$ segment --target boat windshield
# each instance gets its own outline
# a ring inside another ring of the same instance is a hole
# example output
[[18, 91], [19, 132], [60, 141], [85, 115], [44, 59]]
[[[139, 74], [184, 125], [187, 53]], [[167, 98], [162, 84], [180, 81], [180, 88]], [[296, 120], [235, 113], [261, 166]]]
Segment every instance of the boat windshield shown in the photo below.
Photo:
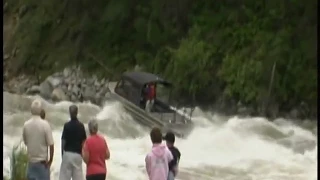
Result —
[[169, 95], [170, 97], [171, 88], [170, 88], [159, 83], [158, 85], [157, 83], [156, 91], [157, 95], [156, 93], [156, 99], [166, 104], [170, 104], [170, 99]]

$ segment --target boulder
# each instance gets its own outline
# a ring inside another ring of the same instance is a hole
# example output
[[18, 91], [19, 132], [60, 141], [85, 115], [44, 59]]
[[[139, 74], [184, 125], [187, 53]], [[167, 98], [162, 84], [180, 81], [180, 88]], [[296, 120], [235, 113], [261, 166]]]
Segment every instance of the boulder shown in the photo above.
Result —
[[96, 92], [94, 87], [88, 86], [84, 88], [83, 94], [83, 98], [86, 102], [87, 100], [91, 101], [95, 99], [95, 96]]
[[36, 85], [33, 86], [26, 91], [26, 94], [31, 95], [39, 94], [40, 92], [40, 86]]
[[53, 90], [53, 88], [49, 82], [47, 81], [45, 81], [41, 83], [39, 87], [40, 89], [40, 94], [42, 97], [46, 99], [51, 97], [51, 94]]
[[62, 79], [59, 77], [50, 76], [44, 81], [46, 81], [54, 88], [58, 87], [62, 82]]
[[69, 100], [68, 96], [66, 95], [64, 91], [60, 88], [56, 88], [52, 91], [51, 98], [52, 100], [57, 101], [65, 101]]

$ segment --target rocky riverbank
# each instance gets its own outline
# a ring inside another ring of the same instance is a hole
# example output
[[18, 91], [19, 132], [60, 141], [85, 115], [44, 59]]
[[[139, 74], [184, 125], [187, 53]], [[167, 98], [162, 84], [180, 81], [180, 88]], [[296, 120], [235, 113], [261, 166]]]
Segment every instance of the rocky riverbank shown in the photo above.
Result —
[[[83, 73], [80, 68], [73, 67], [71, 68], [65, 68], [62, 72], [57, 72], [47, 77], [43, 82], [39, 82], [33, 78], [23, 76], [5, 81], [4, 84], [4, 91], [18, 94], [35, 95], [39, 95], [47, 100], [51, 100], [55, 102], [64, 101], [80, 102], [89, 101], [92, 103], [99, 105], [103, 105], [106, 93], [109, 91], [108, 86], [108, 78], [100, 79], [95, 76], [88, 76]], [[197, 105], [211, 112], [219, 112], [228, 115], [253, 116], [266, 116], [271, 119], [279, 117], [294, 119], [304, 119], [308, 118], [313, 119], [317, 119], [317, 113], [316, 109], [312, 109], [303, 103], [300, 104], [288, 111], [281, 111], [276, 103], [270, 104], [267, 110], [260, 108], [252, 107], [248, 107], [237, 101], [223, 99], [222, 96], [218, 100], [210, 105], [201, 106], [201, 103]], [[135, 66], [134, 70], [142, 70]]]
[[80, 68], [73, 67], [71, 68], [65, 68], [62, 72], [58, 72], [53, 74], [49, 76], [42, 82], [38, 82], [34, 79], [29, 77], [28, 78], [23, 76], [16, 78], [4, 83], [4, 91], [7, 91], [13, 93], [31, 95], [39, 95], [45, 99], [55, 101], [55, 102], [62, 101], [67, 101], [78, 102], [89, 101], [95, 104], [100, 105], [102, 104], [106, 93], [108, 92], [108, 80], [104, 78], [99, 80], [96, 76], [89, 77], [84, 75]]

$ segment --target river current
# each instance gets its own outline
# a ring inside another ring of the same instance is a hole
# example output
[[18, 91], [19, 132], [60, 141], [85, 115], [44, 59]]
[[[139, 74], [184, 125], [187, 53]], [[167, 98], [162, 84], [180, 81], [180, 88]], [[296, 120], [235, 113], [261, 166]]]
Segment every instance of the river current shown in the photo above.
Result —
[[[278, 119], [272, 122], [264, 118], [253, 118], [225, 117], [196, 109], [192, 117], [196, 127], [187, 139], [176, 139], [176, 146], [181, 150], [180, 170], [177, 180], [317, 180], [317, 126], [316, 121], [300, 121], [296, 123], [287, 119]], [[107, 180], [146, 180], [147, 178], [144, 166], [144, 159], [151, 147], [151, 142], [149, 136], [149, 130], [136, 123], [124, 110], [120, 102], [105, 102], [104, 107], [99, 107], [88, 102], [77, 104], [79, 108], [79, 118], [86, 126], [89, 119], [95, 116], [99, 121], [100, 132], [104, 135], [110, 148], [111, 158], [107, 163], [108, 169]], [[41, 97], [30, 97], [3, 92], [4, 100], [3, 108], [4, 128], [4, 149], [3, 156], [4, 162], [3, 171], [4, 175], [9, 174], [10, 154], [13, 147], [21, 141], [22, 127], [24, 123], [30, 116], [30, 105], [33, 99]], [[51, 170], [52, 180], [58, 180], [61, 159], [60, 148], [60, 141], [63, 124], [68, 120], [68, 108], [71, 102], [50, 103], [42, 99], [47, 114], [47, 118], [52, 127], [55, 144], [54, 161]]]

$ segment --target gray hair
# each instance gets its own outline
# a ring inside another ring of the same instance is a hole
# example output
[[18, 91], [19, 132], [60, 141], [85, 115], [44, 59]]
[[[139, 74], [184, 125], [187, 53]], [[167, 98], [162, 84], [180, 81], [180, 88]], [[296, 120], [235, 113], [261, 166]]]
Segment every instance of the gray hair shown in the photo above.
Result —
[[98, 124], [97, 120], [93, 119], [94, 120], [90, 120], [88, 124], [88, 127], [90, 134], [94, 134], [98, 132]]
[[34, 100], [31, 105], [31, 114], [37, 116], [39, 116], [41, 112], [42, 108], [42, 104], [40, 100]]

